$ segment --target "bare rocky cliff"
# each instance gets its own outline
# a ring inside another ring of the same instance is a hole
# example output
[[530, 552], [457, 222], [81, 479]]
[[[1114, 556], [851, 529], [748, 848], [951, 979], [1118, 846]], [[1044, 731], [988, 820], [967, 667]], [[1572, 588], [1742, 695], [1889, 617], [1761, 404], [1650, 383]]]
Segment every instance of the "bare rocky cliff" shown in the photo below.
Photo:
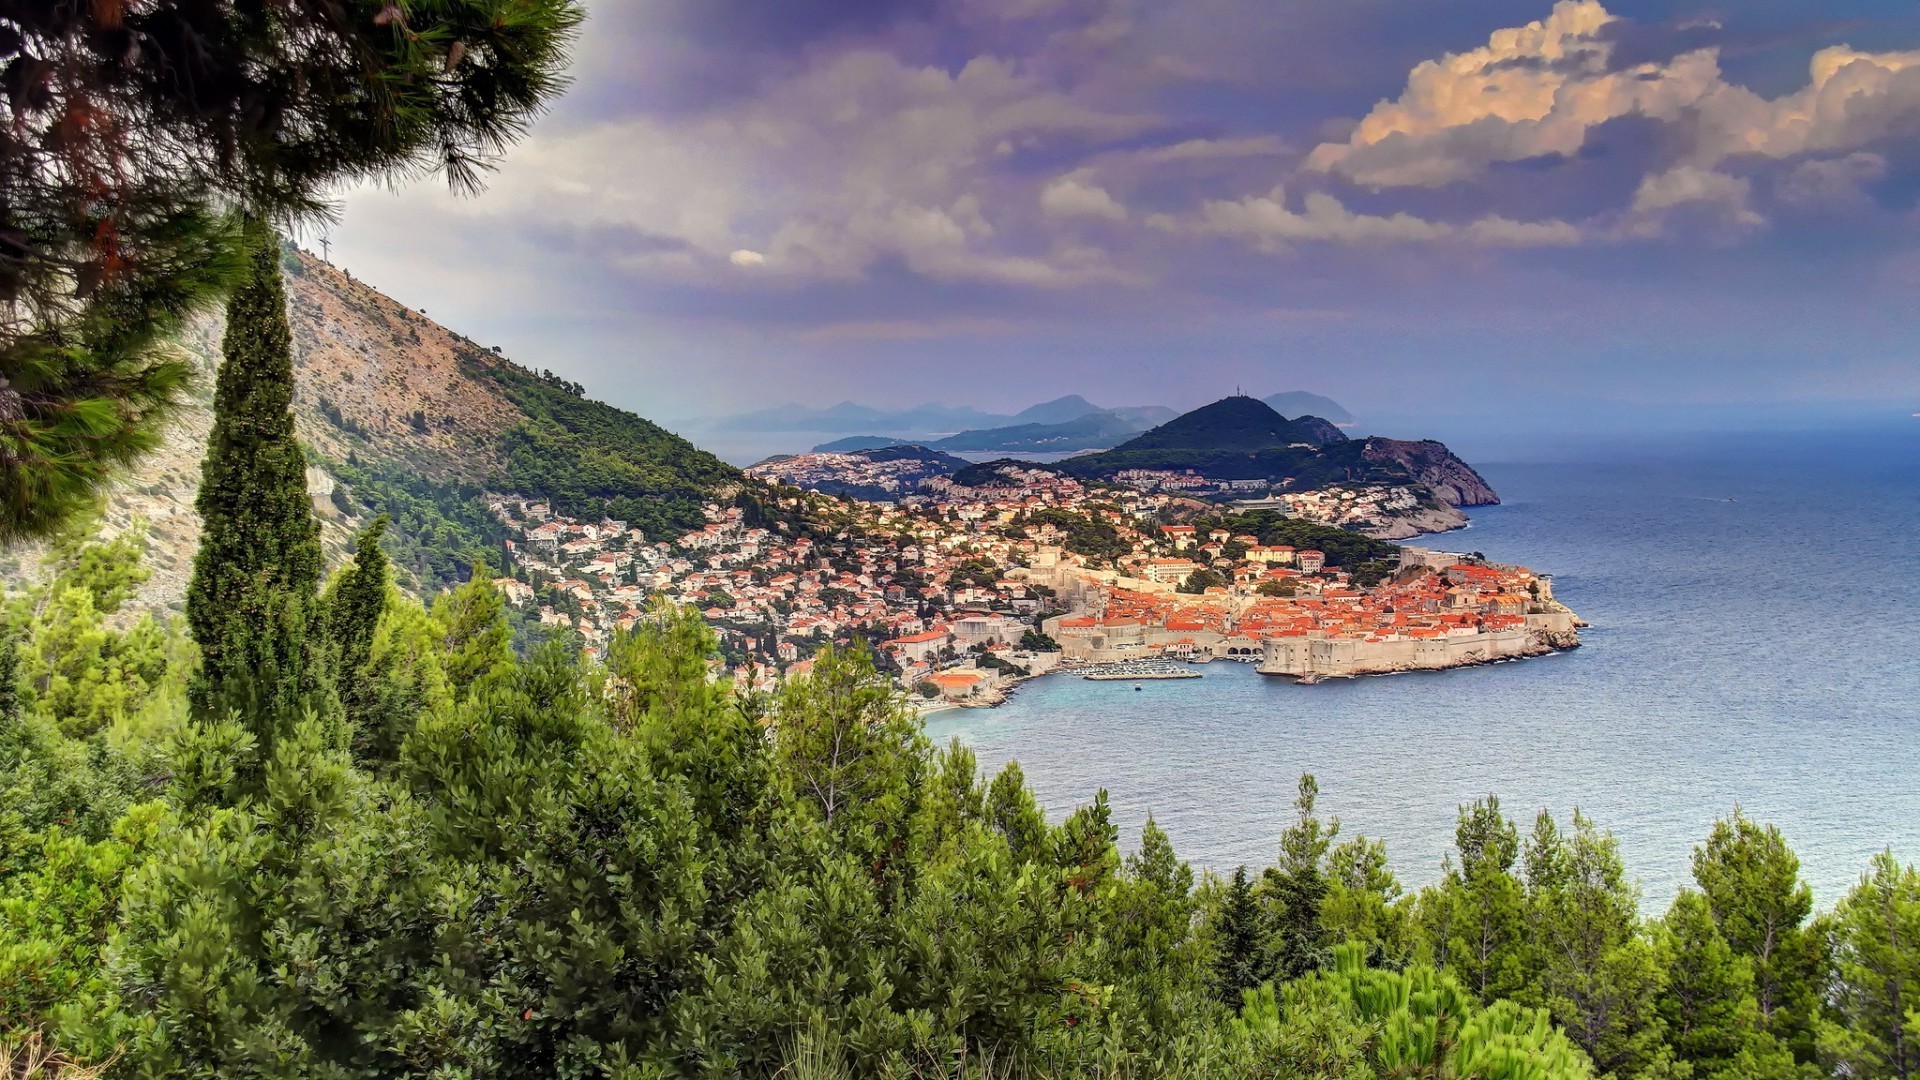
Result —
[[1452, 453], [1444, 444], [1433, 440], [1412, 441], [1370, 436], [1366, 441], [1362, 456], [1364, 460], [1375, 462], [1394, 462], [1406, 468], [1414, 478], [1429, 488], [1438, 499], [1452, 506], [1498, 505], [1500, 501], [1498, 495], [1472, 467]]

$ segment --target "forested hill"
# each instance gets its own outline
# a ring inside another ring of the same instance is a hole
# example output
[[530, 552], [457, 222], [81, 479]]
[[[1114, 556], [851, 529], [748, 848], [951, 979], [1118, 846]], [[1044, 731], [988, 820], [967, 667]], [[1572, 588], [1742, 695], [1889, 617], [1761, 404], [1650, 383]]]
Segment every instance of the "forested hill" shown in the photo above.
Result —
[[1264, 402], [1248, 396], [1236, 394], [1184, 414], [1114, 447], [1114, 452], [1182, 450], [1255, 452], [1278, 446], [1302, 444], [1318, 447], [1327, 442], [1343, 441], [1346, 437], [1325, 421], [1304, 424], [1286, 418]]
[[[485, 491], [520, 493], [548, 498], [558, 513], [585, 517], [618, 516], [658, 536], [699, 526], [702, 501], [731, 494], [742, 475], [721, 460], [638, 415], [587, 398], [581, 386], [527, 369], [306, 253], [289, 251], [284, 268], [297, 377], [295, 407], [300, 435], [310, 454], [309, 484], [331, 560], [340, 557], [353, 530], [382, 511], [395, 518], [390, 543], [404, 584], [432, 586], [464, 579], [477, 557], [496, 565], [504, 534], [486, 511]], [[224, 325], [218, 315], [194, 324], [181, 342], [203, 369], [199, 400], [185, 410], [163, 449], [151, 456], [109, 501], [110, 526], [144, 518], [153, 541], [149, 561], [156, 572], [141, 596], [142, 607], [173, 607], [182, 599], [200, 529], [193, 507], [210, 419], [211, 392]], [[12, 561], [31, 565], [18, 551]]]

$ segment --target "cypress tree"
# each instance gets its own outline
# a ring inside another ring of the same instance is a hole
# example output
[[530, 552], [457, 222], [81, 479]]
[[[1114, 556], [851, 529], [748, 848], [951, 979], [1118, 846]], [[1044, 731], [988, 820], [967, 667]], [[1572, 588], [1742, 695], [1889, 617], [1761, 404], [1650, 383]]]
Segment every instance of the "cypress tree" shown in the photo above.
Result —
[[292, 405], [294, 373], [277, 234], [257, 218], [246, 225], [247, 270], [229, 300], [222, 362], [216, 386], [214, 419], [197, 502], [204, 528], [186, 601], [187, 623], [201, 651], [202, 667], [191, 688], [193, 704], [203, 714], [228, 708], [242, 708], [266, 751], [278, 726], [316, 685], [311, 636], [316, 587], [323, 569], [318, 524], [312, 513], [305, 481], [305, 459], [296, 437]]
[[366, 668], [385, 606], [390, 577], [389, 562], [379, 544], [391, 520], [383, 513], [357, 535], [353, 564], [339, 572], [329, 586], [324, 600], [328, 643], [332, 648], [331, 665], [336, 681], [336, 690], [350, 726], [357, 738], [372, 706], [376, 691]]
[[1243, 863], [1237, 869], [1218, 908], [1214, 976], [1215, 993], [1223, 1003], [1235, 1009], [1241, 1005], [1243, 992], [1259, 984], [1264, 976], [1266, 963], [1261, 914], [1246, 867]]
[[1301, 977], [1327, 965], [1332, 944], [1323, 921], [1321, 907], [1330, 887], [1326, 859], [1340, 828], [1339, 819], [1323, 820], [1314, 812], [1319, 788], [1313, 775], [1301, 775], [1295, 804], [1297, 821], [1282, 833], [1279, 864], [1265, 869], [1260, 886], [1271, 916], [1274, 954], [1274, 977], [1284, 981]]

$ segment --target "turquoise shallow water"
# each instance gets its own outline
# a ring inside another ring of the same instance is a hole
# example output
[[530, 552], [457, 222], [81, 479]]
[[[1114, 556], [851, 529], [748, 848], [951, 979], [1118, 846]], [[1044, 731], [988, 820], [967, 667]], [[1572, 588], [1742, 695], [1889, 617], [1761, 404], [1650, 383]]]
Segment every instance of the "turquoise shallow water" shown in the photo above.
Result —
[[1559, 449], [1559, 461], [1484, 465], [1506, 505], [1473, 511], [1474, 527], [1430, 541], [1555, 574], [1557, 595], [1594, 624], [1577, 652], [1487, 667], [1297, 686], [1238, 665], [1210, 664], [1203, 679], [1134, 685], [1057, 677], [1030, 682], [1003, 708], [937, 715], [927, 727], [934, 739], [963, 738], [989, 768], [1016, 757], [1054, 817], [1106, 788], [1128, 841], [1150, 812], [1194, 865], [1219, 869], [1272, 862], [1300, 772], [1318, 775], [1324, 811], [1340, 815], [1344, 831], [1382, 837], [1403, 884], [1420, 885], [1437, 878], [1460, 803], [1492, 791], [1525, 827], [1543, 806], [1564, 820], [1575, 806], [1615, 833], [1651, 908], [1661, 908], [1687, 876], [1690, 849], [1735, 802], [1785, 830], [1823, 907], [1853, 882], [1874, 852], [1889, 846], [1905, 860], [1920, 858], [1920, 421], [1868, 432], [1676, 438]]

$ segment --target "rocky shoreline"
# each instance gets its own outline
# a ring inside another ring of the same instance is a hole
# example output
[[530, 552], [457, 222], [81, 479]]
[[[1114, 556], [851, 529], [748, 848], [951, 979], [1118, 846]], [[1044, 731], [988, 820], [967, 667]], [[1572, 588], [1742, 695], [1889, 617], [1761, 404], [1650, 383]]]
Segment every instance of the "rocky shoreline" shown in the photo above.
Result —
[[1457, 506], [1443, 503], [1437, 506], [1424, 507], [1407, 514], [1393, 517], [1361, 530], [1362, 534], [1374, 539], [1392, 541], [1409, 539], [1421, 535], [1447, 532], [1466, 527], [1470, 522], [1468, 515]]

